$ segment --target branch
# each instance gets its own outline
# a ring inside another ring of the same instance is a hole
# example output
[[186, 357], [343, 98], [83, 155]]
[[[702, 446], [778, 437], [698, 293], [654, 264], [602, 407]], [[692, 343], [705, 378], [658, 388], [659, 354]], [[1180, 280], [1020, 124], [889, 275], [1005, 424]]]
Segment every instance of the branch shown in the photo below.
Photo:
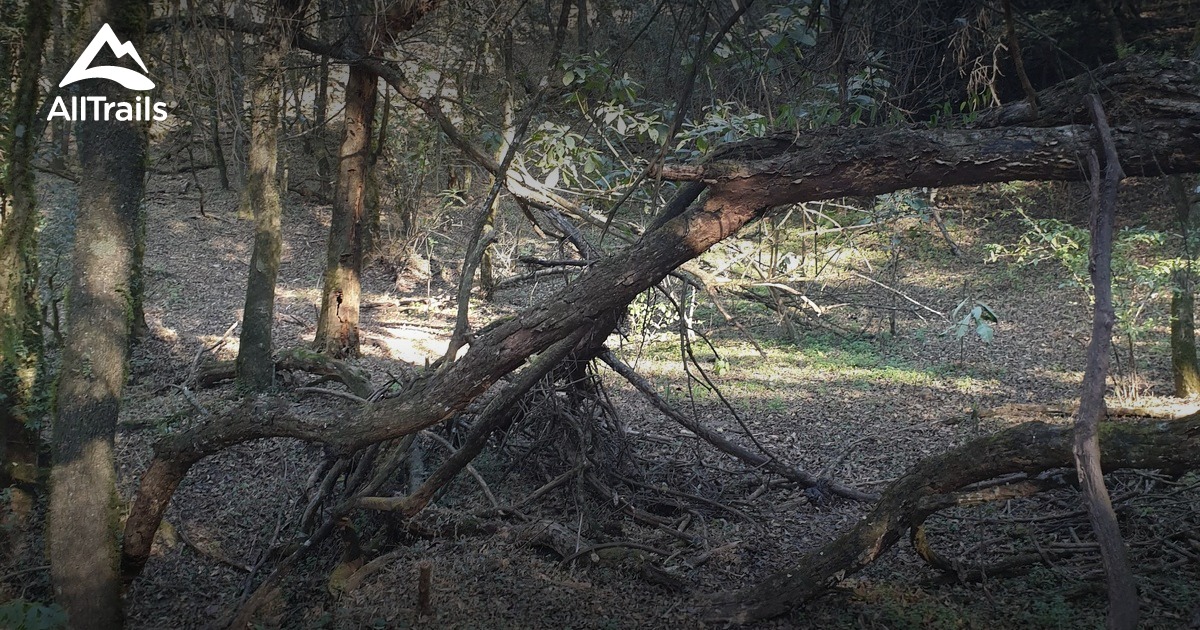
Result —
[[[756, 586], [737, 592], [721, 594], [707, 617], [713, 622], [738, 624], [773, 617], [805, 603], [875, 561], [913, 527], [923, 522], [931, 513], [960, 503], [964, 497], [956, 491], [969, 485], [1019, 471], [1031, 476], [1052, 469], [1072, 466], [1073, 431], [1069, 426], [1030, 422], [968, 443], [947, 453], [921, 461], [888, 487], [872, 512], [832, 543], [814, 550]], [[1102, 454], [1106, 472], [1122, 468], [1157, 468], [1170, 475], [1200, 469], [1200, 414], [1177, 421], [1152, 421], [1105, 423], [1102, 430]], [[1012, 495], [1014, 491], [1000, 488], [990, 494], [1000, 499]], [[971, 493], [968, 503], [988, 498], [983, 494]]]

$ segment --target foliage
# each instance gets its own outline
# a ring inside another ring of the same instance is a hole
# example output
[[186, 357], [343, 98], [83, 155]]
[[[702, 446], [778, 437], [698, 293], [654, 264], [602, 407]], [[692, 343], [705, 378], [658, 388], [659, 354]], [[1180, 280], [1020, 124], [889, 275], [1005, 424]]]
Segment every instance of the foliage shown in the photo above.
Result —
[[961, 343], [972, 329], [983, 343], [990, 343], [994, 337], [994, 324], [998, 323], [998, 317], [991, 307], [981, 301], [974, 301], [970, 298], [964, 298], [950, 314], [951, 321], [958, 319], [957, 323], [952, 324], [946, 332], [954, 331], [955, 337]]
[[[1182, 261], [1162, 254], [1172, 236], [1164, 232], [1141, 227], [1120, 229], [1114, 238], [1112, 267], [1114, 307], [1117, 317], [1115, 332], [1135, 339], [1161, 324], [1160, 315], [1149, 307], [1162, 297], [1168, 295], [1172, 272], [1181, 265]], [[1018, 207], [1017, 212], [1026, 230], [1014, 245], [988, 244], [988, 263], [1004, 260], [1019, 267], [1034, 267], [1048, 261], [1058, 262], [1071, 276], [1071, 283], [1091, 297], [1092, 289], [1089, 273], [1090, 235], [1086, 229], [1055, 219], [1033, 219]]]
[[67, 613], [57, 604], [44, 605], [38, 602], [32, 602], [17, 598], [4, 603], [0, 605], [0, 627], [12, 630], [56, 630], [67, 627]]

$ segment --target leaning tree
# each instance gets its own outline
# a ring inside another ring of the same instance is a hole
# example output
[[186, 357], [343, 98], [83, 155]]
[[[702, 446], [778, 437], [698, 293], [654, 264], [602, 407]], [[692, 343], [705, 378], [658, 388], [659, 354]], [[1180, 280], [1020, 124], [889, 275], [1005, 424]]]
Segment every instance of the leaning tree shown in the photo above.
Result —
[[[773, 135], [723, 147], [698, 164], [667, 164], [658, 171], [663, 178], [696, 183], [681, 191], [686, 202], [668, 206], [674, 210], [632, 244], [614, 254], [592, 260], [575, 281], [549, 297], [477, 331], [466, 353], [440, 361], [404, 386], [398, 395], [365, 404], [332, 421], [300, 418], [284, 404], [252, 399], [230, 412], [162, 439], [143, 478], [126, 527], [122, 555], [126, 577], [135, 576], [146, 563], [153, 537], [172, 495], [193, 464], [233, 445], [267, 437], [286, 437], [326, 444], [337, 453], [347, 454], [408, 436], [461, 414], [471, 402], [514, 371], [518, 376], [499, 392], [497, 400], [511, 400], [547, 362], [570, 356], [588, 358], [603, 352], [603, 343], [630, 301], [679, 267], [779, 205], [851, 195], [872, 195], [917, 186], [944, 186], [1020, 180], [1081, 180], [1088, 157], [1100, 140], [1084, 105], [1084, 94], [1099, 93], [1112, 124], [1111, 137], [1122, 168], [1128, 175], [1149, 176], [1200, 171], [1200, 121], [1190, 112], [1200, 93], [1200, 67], [1195, 62], [1131, 57], [1039, 93], [1036, 113], [1024, 102], [983, 111], [969, 128], [836, 129]], [[1031, 424], [1005, 436], [946, 455], [958, 467], [945, 467], [936, 495], [953, 494], [959, 487], [1006, 472], [1070, 466], [1062, 435], [1046, 438], [1046, 450], [1033, 465], [1018, 457], [1003, 463], [1018, 445], [1042, 439], [1045, 429]], [[1105, 433], [1104, 448], [1128, 448], [1129, 457], [1113, 455], [1111, 465], [1150, 460], [1169, 468], [1190, 465], [1185, 452], [1196, 431], [1190, 422]], [[888, 529], [871, 532], [889, 544], [901, 529], [918, 522], [930, 507], [908, 489], [915, 483], [906, 476], [884, 492], [885, 502], [877, 510]], [[795, 601], [795, 585], [769, 585], [734, 599], [733, 612], [717, 615], [739, 621], [780, 612]], [[384, 59], [366, 61], [402, 95], [411, 91], [400, 69]], [[325, 53], [336, 52], [334, 46], [300, 37], [298, 47]], [[368, 494], [342, 505], [344, 511], [374, 504]], [[1138, 460], [1138, 449], [1162, 448], [1153, 458]], [[973, 457], [970, 449], [993, 448], [995, 457]], [[836, 567], [830, 575], [845, 575], [848, 567]], [[492, 159], [480, 153], [479, 162], [491, 165]], [[886, 512], [897, 501], [904, 510]], [[519, 191], [524, 181], [508, 182]], [[471, 450], [457, 460], [465, 465]]]

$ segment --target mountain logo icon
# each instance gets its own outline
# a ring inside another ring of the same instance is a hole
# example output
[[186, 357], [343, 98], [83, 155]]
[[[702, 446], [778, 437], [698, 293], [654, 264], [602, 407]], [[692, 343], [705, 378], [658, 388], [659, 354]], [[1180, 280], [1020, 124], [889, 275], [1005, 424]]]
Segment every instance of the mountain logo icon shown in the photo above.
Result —
[[91, 79], [106, 79], [114, 81], [131, 90], [145, 91], [155, 88], [155, 83], [142, 73], [122, 67], [105, 65], [90, 67], [95, 57], [106, 44], [118, 59], [128, 55], [138, 64], [144, 72], [149, 72], [132, 43], [120, 41], [109, 24], [105, 23], [60, 83], [59, 88], [82, 80]]

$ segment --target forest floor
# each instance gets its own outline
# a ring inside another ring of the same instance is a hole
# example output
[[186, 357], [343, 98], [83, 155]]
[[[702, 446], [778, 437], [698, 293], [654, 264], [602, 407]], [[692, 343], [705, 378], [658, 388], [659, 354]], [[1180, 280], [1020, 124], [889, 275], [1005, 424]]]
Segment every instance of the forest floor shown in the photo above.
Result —
[[[632, 520], [588, 490], [571, 483], [519, 508], [523, 518], [495, 515], [479, 485], [465, 474], [422, 520], [443, 535], [363, 540], [367, 560], [390, 551], [389, 560], [350, 588], [328, 588], [342, 546], [337, 536], [293, 571], [260, 620], [263, 627], [310, 628], [695, 628], [711, 595], [755, 583], [849, 528], [870, 506], [838, 499], [819, 501], [720, 454], [664, 417], [606, 367], [598, 372], [627, 432], [615, 437], [621, 475], [642, 482], [617, 486], [618, 493], [649, 512], [687, 525], [691, 546]], [[1009, 209], [1018, 205], [1044, 216], [1080, 217], [1076, 188], [995, 186], [946, 192], [941, 210], [962, 253], [954, 257], [933, 225], [911, 220], [895, 233], [901, 250], [898, 286], [919, 308], [872, 284], [830, 271], [830, 284], [855, 290], [857, 299], [901, 310], [863, 310], [847, 319], [867, 334], [847, 335], [800, 323], [790, 332], [773, 312], [728, 300], [745, 330], [737, 331], [701, 302], [695, 327], [711, 339], [712, 348], [697, 339], [698, 359], [755, 439], [795, 466], [876, 492], [918, 460], [1021, 421], [1069, 422], [1059, 415], [985, 413], [1008, 403], [1069, 404], [1077, 398], [1091, 318], [1087, 295], [1054, 260], [1033, 267], [986, 261], [988, 242], [1015, 242], [1021, 230]], [[1100, 627], [1105, 604], [1099, 561], [1077, 493], [1060, 490], [1028, 499], [943, 514], [928, 523], [933, 545], [969, 564], [1037, 550], [1051, 561], [1018, 576], [961, 585], [924, 564], [905, 543], [808, 606], [754, 627], [981, 628]], [[202, 350], [206, 359], [235, 357], [237, 334], [225, 336], [242, 308], [252, 225], [236, 217], [236, 195], [206, 180], [206, 217], [199, 214], [190, 175], [154, 175], [148, 189], [146, 313], [151, 335], [136, 348], [118, 438], [121, 494], [129, 500], [157, 436], [202, 419], [181, 390]], [[295, 538], [300, 496], [324, 454], [320, 448], [282, 439], [240, 445], [196, 465], [177, 492], [153, 558], [126, 596], [130, 628], [216, 628], [272, 567], [267, 551]], [[1170, 480], [1143, 471], [1109, 477], [1141, 589], [1146, 628], [1186, 627], [1200, 604], [1200, 541], [1187, 532], [1200, 531], [1200, 478]], [[379, 385], [407, 365], [441, 356], [452, 324], [453, 262], [468, 226], [444, 225], [429, 277], [377, 263], [365, 273], [363, 366]], [[285, 212], [285, 246], [277, 299], [276, 348], [287, 348], [312, 340], [330, 209], [290, 195]], [[662, 396], [745, 445], [744, 430], [716, 395], [688, 381], [674, 327], [611, 339], [612, 348], [654, 382]], [[1129, 404], [1173, 406], [1165, 329], [1147, 329], [1134, 345], [1138, 371], [1121, 363], [1114, 396]], [[516, 505], [561, 470], [508, 444], [485, 452], [475, 465], [500, 505]], [[607, 542], [631, 542], [671, 551], [667, 560], [645, 553], [587, 553], [565, 567], [559, 554], [529, 542], [529, 525], [564, 528], [582, 546]], [[1000, 315], [994, 342], [945, 334], [949, 321], [924, 308], [949, 313], [965, 296], [984, 300]], [[68, 251], [70, 190], [51, 178], [43, 181], [43, 255]], [[522, 285], [474, 307], [473, 320], [482, 324], [554, 287]], [[334, 397], [286, 393], [303, 413], [331, 418], [353, 412], [348, 402]], [[3, 580], [6, 588], [30, 599], [49, 599], [46, 573], [36, 571]], [[417, 564], [432, 561], [434, 614], [416, 616]], [[240, 397], [228, 384], [194, 393], [195, 403], [217, 413]], [[861, 237], [861, 271], [877, 268], [890, 235]], [[36, 536], [3, 574], [46, 563]], [[1127, 193], [1155, 203], [1158, 183], [1134, 182]], [[665, 560], [669, 575], [646, 569], [646, 559]], [[427, 443], [429, 469], [446, 453]], [[1155, 206], [1142, 206], [1138, 221], [1155, 222]], [[661, 312], [648, 302], [636, 315]], [[1161, 316], [1162, 298], [1146, 307]]]

